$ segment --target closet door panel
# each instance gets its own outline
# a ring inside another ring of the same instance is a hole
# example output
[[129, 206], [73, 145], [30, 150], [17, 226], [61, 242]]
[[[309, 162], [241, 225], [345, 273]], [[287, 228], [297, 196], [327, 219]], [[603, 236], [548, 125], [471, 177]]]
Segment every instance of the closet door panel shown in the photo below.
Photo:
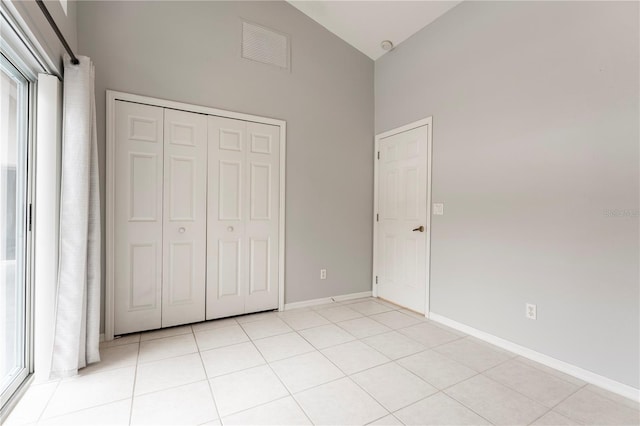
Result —
[[162, 186], [163, 166], [163, 108], [118, 101], [115, 106], [115, 160], [116, 174], [115, 178], [114, 233], [115, 256], [114, 287], [114, 333], [118, 335], [143, 330], [159, 328], [161, 324], [161, 309], [163, 194]]
[[247, 145], [245, 178], [248, 183], [244, 196], [247, 207], [244, 212], [246, 245], [244, 256], [247, 260], [245, 312], [253, 312], [278, 308], [279, 202], [279, 173], [280, 143], [279, 127], [270, 125], [247, 122]]
[[206, 234], [206, 186], [207, 164], [207, 119], [204, 115], [169, 109], [164, 109], [164, 182], [163, 271], [162, 328], [205, 320]]
[[246, 190], [245, 162], [246, 148], [246, 123], [243, 121], [211, 116], [208, 119], [208, 178], [207, 201], [207, 267], [206, 320], [245, 313], [246, 275], [246, 242], [244, 238], [244, 212], [246, 208], [246, 201], [243, 196]]

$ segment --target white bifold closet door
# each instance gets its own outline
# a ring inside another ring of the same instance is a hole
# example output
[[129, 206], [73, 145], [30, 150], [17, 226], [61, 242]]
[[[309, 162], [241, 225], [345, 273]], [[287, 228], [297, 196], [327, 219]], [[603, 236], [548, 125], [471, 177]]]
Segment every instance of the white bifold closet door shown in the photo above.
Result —
[[114, 329], [116, 335], [161, 327], [161, 301], [163, 206], [163, 154], [164, 132], [162, 108], [124, 102], [116, 102], [115, 172], [114, 246], [115, 250]]
[[163, 267], [162, 328], [205, 320], [206, 236], [206, 184], [207, 162], [207, 119], [206, 115], [164, 109], [164, 209], [163, 232]]
[[207, 293], [206, 318], [210, 319], [278, 308], [279, 208], [279, 157], [280, 127], [218, 117], [208, 117], [208, 136], [207, 255]]
[[115, 133], [114, 249], [114, 335], [204, 320], [205, 311], [206, 187], [206, 118], [202, 115], [127, 102], [117, 101], [115, 108]]

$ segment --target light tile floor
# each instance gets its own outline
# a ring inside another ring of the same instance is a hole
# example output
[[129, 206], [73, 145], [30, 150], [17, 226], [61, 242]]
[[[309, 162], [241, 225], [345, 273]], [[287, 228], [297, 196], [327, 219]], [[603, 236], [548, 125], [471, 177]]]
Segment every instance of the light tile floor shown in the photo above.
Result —
[[84, 425], [98, 424], [197, 425], [275, 424], [478, 425], [484, 424], [509, 425], [640, 424], [640, 409], [638, 404], [435, 323], [379, 299], [367, 298], [290, 311], [262, 313], [125, 336], [101, 345], [102, 362], [82, 370], [78, 377], [31, 386], [5, 424]]

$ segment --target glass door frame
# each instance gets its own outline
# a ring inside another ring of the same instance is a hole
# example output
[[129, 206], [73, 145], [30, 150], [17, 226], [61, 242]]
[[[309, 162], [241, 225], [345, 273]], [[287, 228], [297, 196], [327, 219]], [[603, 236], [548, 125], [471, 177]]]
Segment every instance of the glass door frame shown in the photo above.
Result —
[[15, 52], [0, 49], [0, 60], [4, 68], [8, 68], [19, 76], [23, 81], [22, 97], [27, 106], [18, 104], [19, 114], [22, 118], [18, 124], [21, 128], [18, 133], [20, 139], [19, 144], [25, 143], [25, 156], [23, 160], [25, 169], [24, 205], [25, 213], [21, 218], [16, 218], [16, 225], [21, 221], [24, 234], [24, 245], [23, 249], [24, 262], [23, 267], [24, 303], [24, 315], [23, 358], [24, 366], [0, 396], [0, 418], [1, 420], [32, 376], [34, 362], [34, 327], [33, 314], [34, 310], [33, 269], [33, 212], [34, 169], [35, 161], [34, 154], [36, 98], [37, 88], [37, 78], [21, 60], [18, 55], [10, 55]]

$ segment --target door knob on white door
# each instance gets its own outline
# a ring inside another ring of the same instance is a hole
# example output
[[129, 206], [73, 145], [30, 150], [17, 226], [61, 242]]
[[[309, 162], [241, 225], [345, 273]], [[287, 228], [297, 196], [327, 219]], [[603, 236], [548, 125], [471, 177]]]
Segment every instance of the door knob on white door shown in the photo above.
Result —
[[183, 233], [185, 233], [186, 229], [185, 227], [180, 227], [178, 230], [178, 232], [182, 234]]
[[425, 228], [422, 225], [418, 227], [412, 230], [412, 231], [416, 232], [416, 231], [420, 232], [424, 232]]
[[232, 226], [230, 226], [226, 229], [230, 232], [233, 232], [234, 231], [234, 227]]

